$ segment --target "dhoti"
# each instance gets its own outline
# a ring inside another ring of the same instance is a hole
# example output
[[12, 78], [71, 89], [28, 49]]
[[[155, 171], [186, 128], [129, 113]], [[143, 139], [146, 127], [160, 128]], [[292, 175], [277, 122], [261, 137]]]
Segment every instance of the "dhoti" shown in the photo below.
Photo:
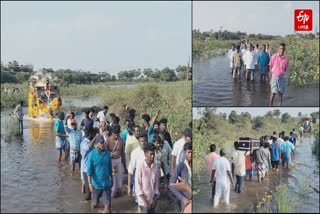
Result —
[[117, 193], [117, 192], [121, 193], [121, 189], [123, 180], [123, 175], [124, 171], [121, 159], [121, 157], [117, 159], [112, 159], [113, 178], [112, 196], [113, 197], [115, 197]]

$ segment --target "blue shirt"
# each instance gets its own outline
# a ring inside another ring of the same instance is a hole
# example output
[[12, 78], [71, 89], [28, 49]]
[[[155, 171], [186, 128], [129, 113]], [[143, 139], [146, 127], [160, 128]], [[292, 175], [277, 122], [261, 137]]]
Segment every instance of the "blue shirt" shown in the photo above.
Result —
[[70, 149], [80, 151], [80, 146], [82, 139], [82, 132], [79, 130], [73, 130], [69, 128], [65, 125], [65, 129], [69, 136]]
[[267, 52], [263, 53], [261, 50], [258, 55], [258, 64], [261, 64], [259, 65], [264, 67], [268, 65], [270, 61], [270, 58], [268, 53]]
[[287, 141], [285, 141], [285, 142], [281, 144], [281, 149], [280, 147], [281, 151], [288, 153], [293, 151], [294, 150], [294, 146], [291, 142]]
[[126, 142], [128, 131], [126, 128], [121, 134], [121, 137], [123, 140], [125, 144]]
[[[63, 121], [59, 119], [56, 121], [54, 128], [56, 132], [57, 131], [60, 135], [61, 134], [65, 135], [66, 133], [64, 128]], [[62, 139], [64, 139], [67, 137], [61, 136], [56, 136]]]
[[148, 143], [153, 143], [152, 140], [153, 142], [153, 137], [156, 136], [158, 136], [159, 133], [158, 132], [154, 132], [153, 127], [153, 125], [150, 125], [148, 129]]
[[95, 149], [89, 154], [88, 161], [87, 174], [92, 177], [92, 185], [93, 185], [95, 189], [104, 189], [111, 186], [111, 181], [110, 174], [112, 177], [112, 164], [110, 154], [108, 150], [104, 149], [104, 151], [101, 155], [98, 150], [99, 149]]
[[[271, 160], [274, 161], [278, 161], [280, 158], [279, 151], [280, 153], [280, 147], [282, 146], [278, 145], [276, 148], [272, 149], [271, 150]], [[271, 146], [274, 147], [277, 145], [276, 141], [275, 143], [274, 141]]]
[[85, 129], [89, 129], [90, 127], [93, 128], [94, 123], [93, 119], [89, 118], [84, 118], [81, 123], [81, 126], [85, 128]]
[[93, 145], [90, 149], [89, 146], [90, 140], [88, 138], [84, 138], [80, 145], [80, 153], [82, 157], [81, 164], [81, 172], [87, 172], [87, 165], [88, 157], [90, 153], [94, 148], [94, 147]]

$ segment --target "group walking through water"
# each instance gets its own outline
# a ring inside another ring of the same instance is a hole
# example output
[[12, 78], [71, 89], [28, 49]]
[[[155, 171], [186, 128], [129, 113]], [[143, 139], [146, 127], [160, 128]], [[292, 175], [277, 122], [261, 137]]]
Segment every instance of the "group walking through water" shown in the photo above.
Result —
[[254, 82], [255, 78], [255, 73], [259, 72], [260, 76], [260, 81], [266, 82], [270, 88], [271, 92], [269, 101], [269, 105], [272, 107], [275, 95], [278, 94], [279, 98], [278, 106], [282, 106], [283, 99], [283, 95], [285, 92], [285, 81], [284, 77], [289, 67], [289, 61], [288, 57], [284, 55], [286, 46], [285, 43], [280, 43], [278, 49], [278, 53], [273, 55], [272, 49], [269, 43], [261, 45], [261, 50], [258, 43], [254, 46], [248, 39], [243, 41], [239, 41], [237, 45], [233, 44], [227, 55], [229, 59], [230, 63], [230, 70], [232, 77], [236, 81], [240, 81], [240, 75], [242, 71], [245, 75], [245, 78], [249, 81]]
[[[226, 205], [230, 205], [230, 197], [231, 187], [236, 193], [240, 194], [244, 191], [246, 182], [256, 182], [260, 183], [260, 185], [264, 185], [264, 178], [270, 174], [279, 175], [280, 162], [283, 169], [290, 169], [291, 160], [294, 155], [296, 143], [298, 139], [295, 129], [290, 132], [290, 136], [286, 136], [284, 131], [281, 131], [278, 136], [275, 130], [271, 136], [262, 136], [259, 140], [249, 139], [249, 146], [245, 147], [238, 141], [234, 142], [234, 151], [231, 157], [231, 161], [227, 159], [226, 148], [221, 148], [219, 152], [216, 152], [216, 144], [210, 144], [210, 152], [206, 155], [205, 160], [207, 173], [212, 190], [212, 196], [213, 207], [217, 207], [222, 196], [223, 196], [223, 200]], [[254, 171], [257, 178], [256, 181], [253, 178]], [[254, 144], [253, 141], [260, 142]]]
[[[127, 196], [134, 197], [137, 207], [137, 213], [154, 213], [157, 209], [157, 202], [160, 198], [160, 193], [169, 194], [179, 202], [180, 212], [191, 213], [192, 195], [191, 187], [192, 171], [192, 131], [190, 127], [184, 129], [179, 140], [173, 143], [170, 134], [167, 130], [167, 119], [162, 117], [159, 121], [160, 109], [152, 118], [147, 114], [142, 114], [142, 127], [135, 123], [136, 110], [132, 109], [128, 111], [125, 122], [126, 126], [121, 132], [120, 118], [113, 113], [108, 114], [108, 106], [105, 106], [96, 116], [93, 110], [86, 111], [84, 118], [80, 121], [76, 121], [74, 112], [58, 112], [58, 119], [55, 123], [56, 138], [57, 162], [61, 161], [63, 151], [65, 160], [70, 160], [71, 170], [76, 171], [76, 163], [79, 167], [82, 184], [81, 189], [84, 201], [91, 201], [91, 206], [94, 210], [102, 199], [104, 206], [104, 213], [111, 213], [111, 199], [122, 197], [123, 183], [127, 183]], [[124, 179], [127, 173], [127, 181]]]

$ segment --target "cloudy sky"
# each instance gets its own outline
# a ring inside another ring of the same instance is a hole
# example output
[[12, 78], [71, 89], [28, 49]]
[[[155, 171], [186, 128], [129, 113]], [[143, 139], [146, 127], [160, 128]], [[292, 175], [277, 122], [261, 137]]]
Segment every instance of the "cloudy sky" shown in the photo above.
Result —
[[191, 2], [97, 2], [93, 1], [87, 2], [77, 2], [73, 1], [67, 2], [40, 2], [36, 1], [30, 2], [18, 2], [1, 2], [1, 59], [4, 64], [15, 59], [22, 64], [33, 64], [36, 70], [43, 67], [56, 69], [65, 68], [88, 70], [95, 72], [105, 71], [114, 74], [122, 70], [141, 68], [163, 68], [167, 66], [174, 68], [179, 65], [186, 65], [191, 55]]
[[318, 25], [318, 33], [319, 31], [319, 1], [260, 1], [262, 2], [254, 1], [235, 1], [203, 2], [195, 1], [193, 4], [193, 29], [200, 29], [201, 32], [211, 30], [218, 31], [222, 25], [222, 30], [237, 31], [239, 30], [243, 32], [252, 33], [258, 33], [274, 35], [285, 35], [294, 33], [294, 9], [313, 9], [313, 33]]
[[[281, 113], [285, 113], [286, 112], [290, 114], [292, 116], [296, 117], [300, 111], [303, 114], [310, 114], [310, 113], [319, 111], [319, 108], [307, 107], [283, 107], [279, 108], [275, 107], [265, 107], [267, 108], [259, 107], [224, 107], [220, 108], [217, 108], [217, 113], [227, 113], [228, 116], [233, 110], [237, 112], [238, 115], [242, 112], [248, 112], [253, 116], [262, 116], [266, 114], [266, 112], [276, 110], [274, 109], [279, 109]], [[200, 115], [198, 114], [198, 108], [195, 108], [193, 108], [193, 119], [199, 119]], [[204, 108], [200, 108], [199, 107], [200, 111]]]

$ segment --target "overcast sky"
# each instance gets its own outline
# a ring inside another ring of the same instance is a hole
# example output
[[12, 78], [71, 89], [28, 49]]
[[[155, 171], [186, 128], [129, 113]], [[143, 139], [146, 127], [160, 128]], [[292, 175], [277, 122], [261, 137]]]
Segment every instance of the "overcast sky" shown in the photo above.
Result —
[[28, 2], [7, 2], [1, 2], [1, 59], [4, 64], [15, 59], [22, 64], [33, 64], [36, 70], [43, 67], [56, 69], [65, 68], [88, 70], [95, 72], [107, 71], [112, 74], [118, 73], [119, 71], [140, 68], [163, 68], [167, 66], [174, 68], [180, 65], [186, 65], [191, 55], [191, 2], [114, 2], [80, 1], [42, 2], [38, 1]]
[[294, 9], [313, 9], [313, 33], [318, 25], [318, 33], [319, 31], [319, 1], [260, 1], [262, 2], [254, 1], [209, 1], [205, 2], [193, 1], [193, 29], [200, 29], [201, 32], [211, 30], [218, 31], [222, 25], [222, 30], [235, 31], [241, 30], [239, 31], [250, 33], [258, 33], [274, 35], [285, 35], [294, 33]]
[[[276, 110], [274, 109], [279, 109], [281, 113], [282, 114], [286, 112], [290, 114], [292, 116], [296, 117], [300, 111], [303, 114], [310, 114], [310, 113], [319, 111], [319, 108], [307, 107], [283, 107], [279, 108], [273, 107], [220, 107], [222, 108], [217, 108], [217, 113], [227, 113], [228, 116], [233, 110], [237, 112], [238, 115], [242, 112], [248, 112], [253, 116], [262, 116], [266, 114], [266, 112]], [[198, 108], [193, 108], [193, 119], [199, 119], [200, 115], [198, 113]], [[203, 109], [205, 108], [201, 108], [199, 109]]]

